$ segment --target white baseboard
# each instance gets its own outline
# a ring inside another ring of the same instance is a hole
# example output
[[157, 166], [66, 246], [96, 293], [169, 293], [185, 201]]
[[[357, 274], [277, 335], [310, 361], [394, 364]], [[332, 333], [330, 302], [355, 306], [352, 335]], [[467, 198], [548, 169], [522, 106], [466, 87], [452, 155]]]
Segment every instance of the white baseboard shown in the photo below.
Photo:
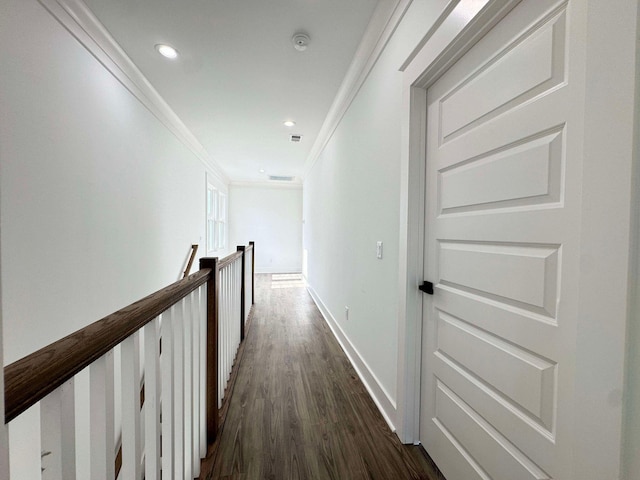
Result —
[[395, 423], [397, 412], [397, 408], [395, 403], [390, 397], [375, 375], [341, 328], [313, 288], [307, 284], [307, 289], [331, 330], [369, 393], [387, 423], [392, 431], [396, 432]]

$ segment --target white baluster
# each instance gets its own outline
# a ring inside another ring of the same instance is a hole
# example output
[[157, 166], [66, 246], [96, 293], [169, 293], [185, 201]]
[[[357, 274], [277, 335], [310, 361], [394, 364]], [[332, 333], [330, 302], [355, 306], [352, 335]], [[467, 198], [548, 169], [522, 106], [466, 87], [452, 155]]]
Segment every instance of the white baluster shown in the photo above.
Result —
[[121, 343], [121, 370], [122, 392], [122, 461], [121, 478], [126, 479], [138, 480], [142, 478], [141, 453], [141, 439], [140, 384], [140, 346], [139, 331], [130, 336]]
[[187, 296], [182, 301], [184, 308], [183, 326], [184, 357], [183, 361], [184, 373], [183, 403], [184, 413], [184, 478], [189, 479], [193, 478], [192, 471], [192, 381], [192, 370], [191, 366], [192, 350], [191, 311], [191, 304]]
[[232, 369], [238, 344], [240, 331], [239, 328], [240, 315], [238, 302], [239, 298], [238, 282], [239, 278], [238, 272], [238, 268], [241, 264], [241, 261], [236, 261], [233, 265], [232, 292], [232, 314], [230, 320], [230, 324], [232, 327], [232, 344], [230, 354], [230, 362], [228, 375], [230, 378], [230, 373]]
[[91, 479], [96, 480], [114, 480], [115, 476], [114, 466], [115, 462], [114, 408], [114, 351], [110, 351], [90, 365], [90, 463]]
[[200, 344], [200, 430], [200, 458], [205, 458], [207, 448], [206, 429], [206, 371], [207, 349], [207, 307], [206, 302], [207, 288], [206, 284], [200, 288], [199, 292], [200, 316], [199, 320], [200, 328], [200, 334], [199, 338]]
[[237, 323], [234, 322], [235, 310], [235, 281], [236, 277], [235, 272], [237, 261], [231, 265], [229, 272], [229, 315], [228, 319], [229, 329], [229, 341], [228, 360], [226, 376], [227, 381], [227, 385], [230, 378], [230, 370], [231, 372], [234, 357], [235, 343], [235, 334]]
[[199, 301], [199, 290], [195, 290], [189, 297], [189, 301], [191, 305], [191, 329], [192, 335], [191, 342], [192, 386], [192, 459], [193, 477], [199, 477], [200, 471], [200, 385], [200, 343], [199, 339], [200, 331], [199, 317], [200, 313]]
[[[3, 422], [0, 425], [0, 478], [10, 478], [9, 473], [9, 444], [8, 425]], [[1, 399], [0, 402], [0, 412], [4, 413], [4, 406]], [[1, 381], [0, 383], [0, 389], [4, 389]]]
[[252, 271], [253, 253], [253, 249], [252, 249], [249, 256], [250, 256], [249, 260], [246, 265], [246, 293], [247, 291], [246, 300], [246, 306], [247, 318], [248, 318], [250, 310], [252, 307], [252, 298], [253, 294], [252, 283]]
[[[9, 441], [8, 426], [3, 420], [0, 424], [0, 478], [9, 478]], [[0, 310], [0, 358], [3, 358], [2, 321], [2, 314]], [[4, 395], [0, 395], [0, 414], [4, 419], [5, 410]], [[0, 371], [0, 392], [4, 392], [4, 378], [3, 371]], [[0, 305], [1, 303], [1, 297], [0, 299]]]
[[173, 425], [174, 421], [173, 408], [173, 393], [174, 389], [173, 376], [173, 307], [163, 313], [161, 319], [162, 349], [160, 357], [161, 367], [161, 414], [162, 436], [162, 480], [170, 480], [174, 479], [173, 459], [174, 457], [174, 442]]
[[218, 345], [219, 343], [218, 377], [218, 409], [221, 408], [224, 389], [224, 374], [225, 354], [226, 344], [225, 340], [226, 336], [226, 324], [225, 320], [226, 316], [226, 269], [220, 270], [220, 280], [221, 284], [219, 290], [219, 303], [220, 301], [218, 323], [219, 330]]
[[253, 272], [252, 267], [254, 252], [252, 248], [250, 262], [247, 267], [248, 270], [247, 275], [248, 288], [246, 289], [250, 292], [247, 298], [249, 308], [253, 307], [252, 306], [252, 299], [254, 294], [253, 287]]
[[246, 335], [246, 321], [248, 317], [250, 309], [250, 303], [247, 301], [250, 297], [250, 285], [249, 281], [250, 279], [249, 275], [250, 261], [250, 251], [245, 251], [245, 265], [243, 275], [244, 273], [244, 292], [245, 294], [242, 300], [244, 302], [245, 316], [242, 321], [245, 323], [245, 337]]
[[230, 377], [229, 373], [232, 367], [235, 330], [233, 323], [233, 318], [234, 306], [233, 302], [234, 292], [234, 283], [235, 277], [234, 272], [235, 262], [229, 267], [229, 279], [228, 283], [229, 287], [228, 302], [228, 316], [227, 320], [229, 328], [228, 339], [227, 365], [225, 379], [225, 389]]
[[183, 326], [184, 318], [184, 303], [179, 301], [174, 310], [173, 326], [174, 328], [174, 392], [173, 398], [174, 402], [174, 470], [176, 480], [184, 479], [184, 397], [183, 393], [184, 385], [184, 369], [183, 365], [184, 357], [184, 330]]
[[160, 385], [159, 330], [159, 318], [155, 318], [144, 327], [145, 383], [144, 389], [145, 395], [144, 408], [145, 442], [145, 480], [160, 480], [160, 469], [161, 465], [160, 452]]
[[236, 335], [233, 358], [236, 358], [241, 336], [241, 327], [240, 322], [244, 320], [241, 317], [242, 310], [241, 309], [241, 302], [245, 300], [241, 298], [242, 290], [242, 262], [240, 258], [236, 263], [236, 271], [235, 282], [236, 290], [234, 303], [235, 307], [234, 321]]
[[75, 449], [75, 410], [74, 387], [73, 378], [52, 392], [40, 402], [41, 428], [41, 467], [43, 480], [75, 480], [76, 476]]
[[221, 375], [222, 386], [221, 391], [221, 399], [224, 399], [224, 391], [226, 387], [226, 383], [227, 377], [226, 377], [228, 357], [229, 343], [229, 326], [228, 322], [229, 314], [229, 267], [225, 268], [224, 293], [224, 301], [225, 311], [223, 320], [224, 330], [223, 343], [224, 341], [224, 358]]
[[[235, 360], [240, 334], [240, 307], [239, 303], [240, 297], [240, 287], [239, 287], [241, 278], [240, 276], [241, 260], [238, 260], [234, 265], [234, 285], [233, 316], [231, 320], [234, 328], [234, 340], [232, 352], [232, 359]], [[232, 365], [233, 367], [233, 360]]]
[[239, 323], [238, 288], [238, 266], [242, 264], [239, 260], [233, 263], [232, 292], [232, 314], [230, 318], [230, 324], [232, 327], [232, 341], [230, 355], [230, 362], [228, 375], [230, 379], [230, 373], [232, 369], [237, 349], [237, 341], [239, 337]]
[[222, 272], [222, 290], [220, 299], [223, 312], [220, 319], [221, 331], [220, 341], [221, 343], [221, 352], [222, 356], [219, 369], [220, 369], [219, 376], [220, 388], [219, 390], [220, 402], [219, 409], [221, 405], [221, 401], [224, 396], [225, 375], [224, 375], [226, 366], [227, 332], [227, 324], [226, 320], [227, 316], [227, 288], [228, 284], [227, 279], [227, 274], [228, 270], [226, 268]]

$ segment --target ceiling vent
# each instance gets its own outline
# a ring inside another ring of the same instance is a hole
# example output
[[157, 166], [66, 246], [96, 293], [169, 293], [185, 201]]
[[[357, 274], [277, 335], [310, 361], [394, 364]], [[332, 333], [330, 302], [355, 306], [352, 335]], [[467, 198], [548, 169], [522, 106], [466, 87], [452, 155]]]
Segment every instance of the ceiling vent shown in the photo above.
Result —
[[290, 182], [294, 180], [294, 177], [292, 176], [282, 176], [270, 175], [269, 178], [269, 180], [275, 181], [279, 181]]
[[290, 138], [290, 142], [297, 143], [301, 142], [302, 136], [302, 135], [297, 134], [293, 134], [288, 138]]

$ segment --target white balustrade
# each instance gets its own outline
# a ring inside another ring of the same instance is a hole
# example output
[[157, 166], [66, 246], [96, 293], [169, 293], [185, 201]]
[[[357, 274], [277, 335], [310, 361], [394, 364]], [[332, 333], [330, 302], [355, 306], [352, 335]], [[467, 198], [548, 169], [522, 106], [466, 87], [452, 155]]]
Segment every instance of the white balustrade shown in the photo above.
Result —
[[219, 336], [219, 366], [218, 381], [219, 385], [218, 398], [218, 407], [221, 407], [236, 355], [240, 344], [241, 330], [241, 311], [240, 307], [242, 278], [242, 260], [239, 256], [236, 260], [220, 269], [220, 294], [218, 308]]
[[[73, 377], [40, 400], [40, 437], [42, 478], [49, 480], [75, 480], [77, 475], [95, 480], [129, 479], [134, 480], [179, 480], [197, 478], [200, 474], [200, 462], [207, 454], [207, 282], [198, 287], [92, 363], [88, 363], [88, 381], [83, 389], [79, 379], [75, 387]], [[221, 268], [214, 268], [211, 275], [217, 275], [218, 349], [218, 408], [222, 404], [241, 340], [241, 323], [247, 321], [251, 309], [253, 248], [249, 248], [244, 258], [239, 255]], [[86, 464], [87, 472], [80, 472], [86, 467], [76, 464], [76, 413], [74, 388], [78, 388], [78, 399], [88, 398], [88, 425], [77, 427], [88, 433], [89, 444], [84, 450], [91, 456]], [[7, 476], [7, 461], [0, 459], [0, 478]], [[116, 472], [117, 448], [121, 443], [121, 468]], [[5, 441], [6, 424], [0, 434], [0, 447]], [[118, 351], [120, 359], [119, 370], [115, 371]], [[11, 472], [15, 478], [19, 478], [21, 472]]]

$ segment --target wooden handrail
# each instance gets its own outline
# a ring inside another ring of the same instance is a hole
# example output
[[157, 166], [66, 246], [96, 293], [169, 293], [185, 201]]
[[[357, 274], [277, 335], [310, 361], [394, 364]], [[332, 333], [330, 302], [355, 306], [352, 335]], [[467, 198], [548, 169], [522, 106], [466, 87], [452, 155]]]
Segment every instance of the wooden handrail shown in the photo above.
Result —
[[209, 280], [213, 270], [205, 268], [122, 309], [9, 365], [4, 368], [5, 392], [5, 423], [8, 423], [127, 338], [153, 319]]
[[[207, 283], [206, 300], [206, 346], [206, 441], [210, 446], [215, 442], [220, 425], [218, 405], [218, 301], [220, 286], [220, 270], [240, 259], [244, 268], [245, 263], [244, 253], [254, 250], [254, 245], [251, 241], [249, 246], [240, 248], [220, 261], [216, 258], [201, 258], [199, 271], [132, 304], [5, 367], [5, 424], [9, 422], [45, 397], [147, 324], [201, 286]], [[256, 257], [252, 255], [251, 276], [252, 291]], [[242, 309], [244, 309], [244, 279], [245, 269], [242, 267]], [[192, 248], [192, 259], [196, 249]], [[244, 324], [244, 314], [240, 320]], [[141, 396], [141, 405], [145, 401]]]
[[192, 243], [190, 256], [185, 270], [183, 274], [183, 278], [186, 278], [189, 274], [190, 271], [198, 249], [198, 244], [193, 244]]
[[242, 257], [243, 254], [240, 250], [229, 255], [218, 262], [218, 269], [222, 269], [232, 263], [239, 258]]

